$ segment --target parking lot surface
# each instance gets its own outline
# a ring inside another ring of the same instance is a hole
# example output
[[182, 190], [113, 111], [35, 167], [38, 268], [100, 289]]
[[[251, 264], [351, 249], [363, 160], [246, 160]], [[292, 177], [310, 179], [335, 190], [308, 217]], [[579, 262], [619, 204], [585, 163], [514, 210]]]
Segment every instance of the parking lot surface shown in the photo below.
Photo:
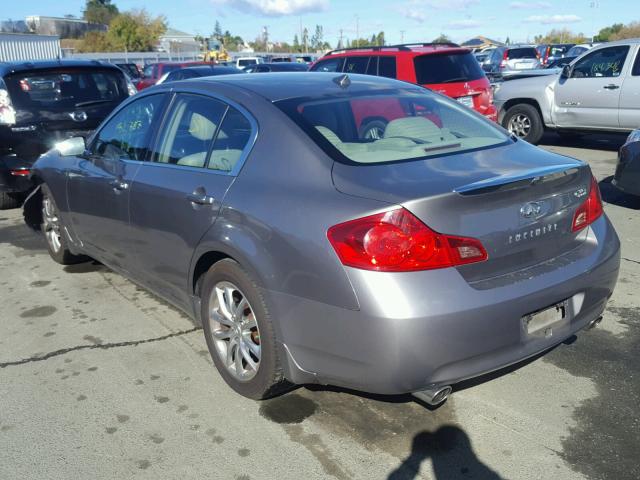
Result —
[[639, 479], [640, 439], [640, 201], [619, 193], [609, 184], [622, 137], [586, 137], [571, 146], [549, 134], [544, 148], [588, 161], [601, 184], [606, 210], [622, 240], [622, 264], [618, 286], [600, 326], [525, 364], [460, 386], [442, 407], [432, 410], [408, 397], [382, 397], [319, 386], [302, 387], [264, 403], [242, 398], [229, 389], [213, 368], [200, 328], [179, 312], [117, 274], [96, 263], [62, 267], [49, 259], [43, 239], [23, 225], [20, 210], [0, 211], [0, 479], [226, 478], [237, 479], [363, 478], [425, 479]]

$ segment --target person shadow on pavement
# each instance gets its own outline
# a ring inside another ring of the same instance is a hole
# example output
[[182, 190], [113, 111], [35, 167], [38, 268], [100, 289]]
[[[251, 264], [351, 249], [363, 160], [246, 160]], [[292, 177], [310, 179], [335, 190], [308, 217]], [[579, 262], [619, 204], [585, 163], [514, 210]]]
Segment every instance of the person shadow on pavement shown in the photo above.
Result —
[[445, 425], [433, 433], [424, 430], [416, 435], [412, 442], [411, 454], [404, 460], [400, 466], [389, 475], [388, 480], [409, 480], [417, 478], [421, 463], [431, 457], [435, 479], [440, 480], [474, 479], [481, 480], [501, 480], [501, 477], [478, 459], [473, 451], [470, 440], [467, 434], [457, 426]]

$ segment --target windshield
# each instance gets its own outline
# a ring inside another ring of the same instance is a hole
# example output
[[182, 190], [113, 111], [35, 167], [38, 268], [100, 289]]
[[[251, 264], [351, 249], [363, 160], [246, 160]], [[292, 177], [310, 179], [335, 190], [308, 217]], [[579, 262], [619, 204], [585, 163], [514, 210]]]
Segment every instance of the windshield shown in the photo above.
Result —
[[6, 79], [13, 104], [19, 107], [26, 108], [67, 109], [83, 106], [82, 104], [104, 102], [119, 102], [128, 97], [128, 92], [125, 77], [122, 72], [110, 69], [86, 69], [62, 70], [33, 72], [24, 72], [12, 75]]
[[526, 47], [524, 48], [512, 48], [508, 50], [508, 59], [512, 59], [533, 58], [533, 59], [537, 58], [537, 52], [535, 48], [531, 47]]
[[255, 59], [241, 59], [238, 61], [238, 65], [240, 66], [244, 66], [257, 64], [257, 60]]
[[499, 145], [509, 141], [508, 137], [496, 127], [449, 99], [425, 90], [403, 89], [361, 93], [356, 95], [345, 94], [319, 98], [296, 98], [279, 101], [275, 104], [289, 116], [301, 127], [329, 154], [337, 161], [353, 164], [375, 164], [398, 161], [422, 159]]
[[485, 76], [483, 70], [470, 52], [461, 52], [457, 53], [431, 54], [419, 56], [414, 59], [417, 83], [422, 85], [461, 82], [471, 81], [480, 79]]

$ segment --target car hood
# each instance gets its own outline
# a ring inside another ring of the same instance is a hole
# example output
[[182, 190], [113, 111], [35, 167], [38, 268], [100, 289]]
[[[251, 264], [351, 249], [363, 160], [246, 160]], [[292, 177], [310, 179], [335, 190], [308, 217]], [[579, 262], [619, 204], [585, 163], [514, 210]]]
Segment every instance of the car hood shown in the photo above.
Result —
[[512, 98], [530, 95], [530, 92], [538, 92], [542, 91], [546, 88], [552, 86], [557, 80], [559, 73], [555, 73], [547, 75], [538, 75], [525, 78], [517, 78], [502, 82], [498, 84], [499, 86], [494, 93], [494, 100], [497, 102], [502, 102]]

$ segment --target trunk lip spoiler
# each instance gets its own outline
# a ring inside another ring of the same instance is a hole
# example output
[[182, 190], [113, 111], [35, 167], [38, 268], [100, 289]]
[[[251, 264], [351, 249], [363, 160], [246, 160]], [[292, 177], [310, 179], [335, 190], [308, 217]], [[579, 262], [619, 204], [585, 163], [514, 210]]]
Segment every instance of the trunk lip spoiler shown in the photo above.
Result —
[[457, 187], [453, 191], [454, 193], [465, 194], [475, 191], [523, 181], [529, 179], [531, 184], [536, 183], [543, 179], [544, 177], [572, 170], [578, 170], [585, 165], [577, 162], [528, 169], [520, 172], [504, 174], [475, 182]]

